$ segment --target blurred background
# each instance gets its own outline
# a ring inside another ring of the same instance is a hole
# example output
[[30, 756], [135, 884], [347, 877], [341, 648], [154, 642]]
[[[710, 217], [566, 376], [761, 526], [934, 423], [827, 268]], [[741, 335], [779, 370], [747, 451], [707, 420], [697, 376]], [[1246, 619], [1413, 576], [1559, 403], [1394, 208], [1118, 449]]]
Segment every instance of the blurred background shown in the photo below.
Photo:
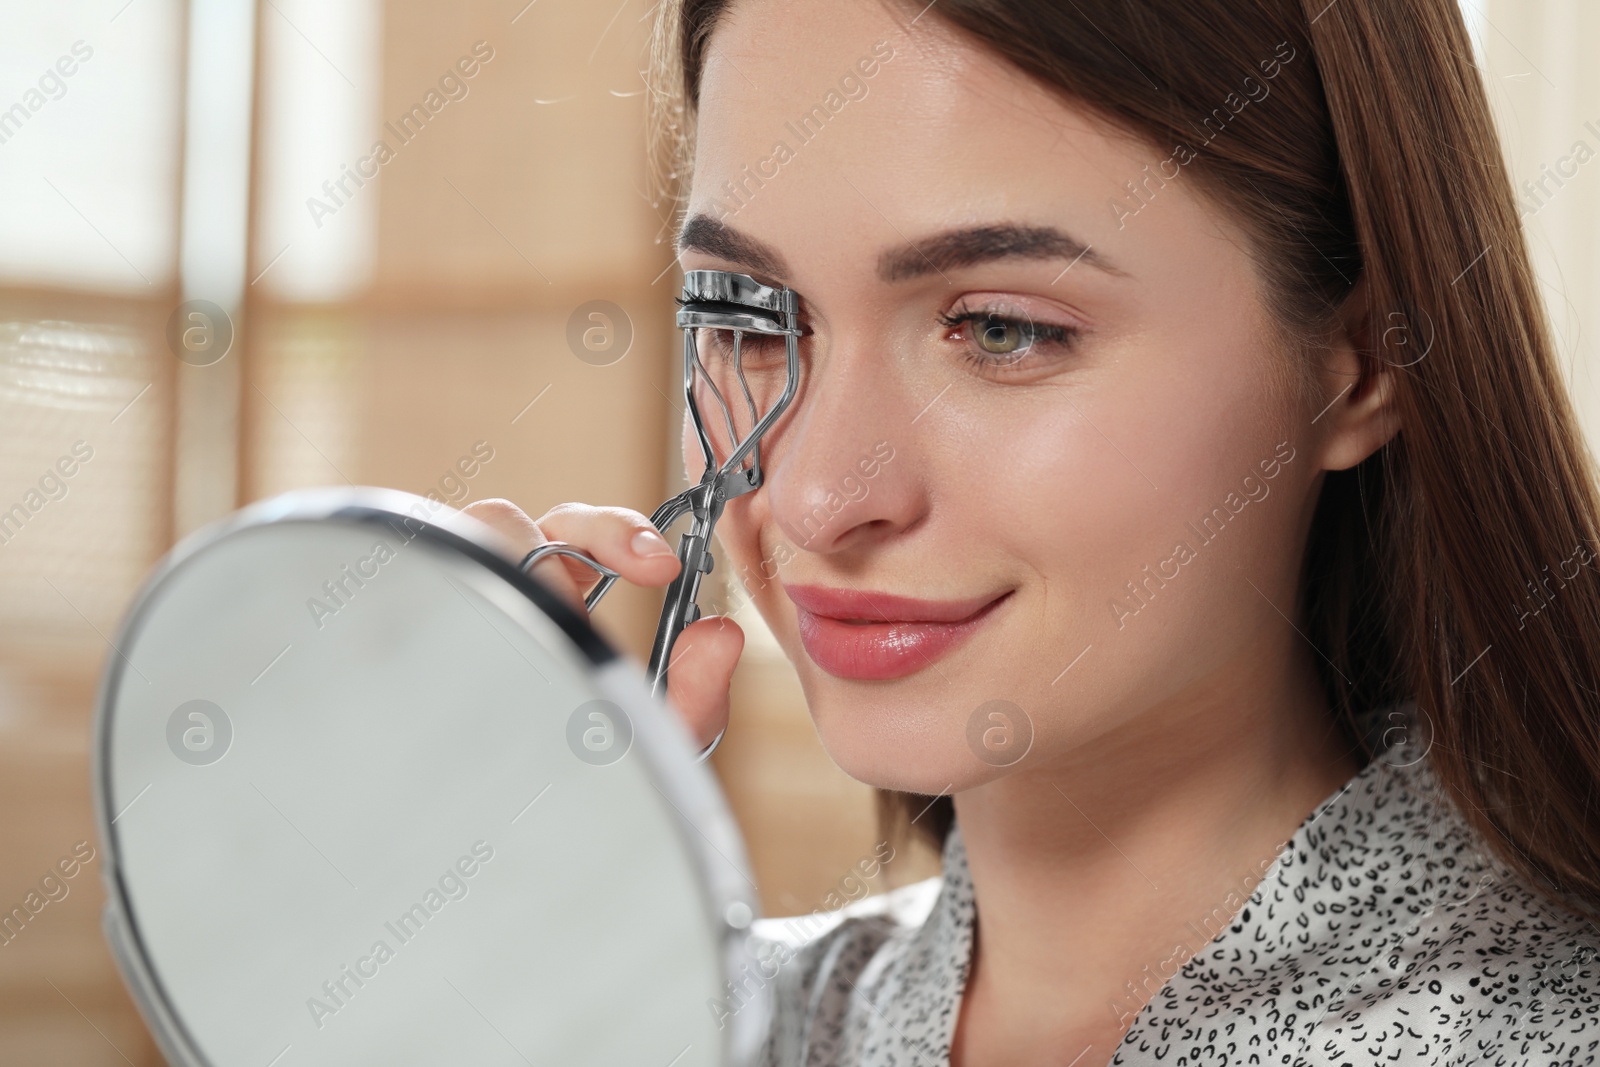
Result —
[[[566, 499], [651, 510], [682, 485], [677, 335], [670, 316], [681, 279], [671, 251], [672, 205], [653, 201], [644, 137], [646, 43], [655, 8], [646, 0], [469, 0], [448, 5], [410, 0], [99, 0], [71, 4], [2, 3], [0, 17], [0, 910], [8, 911], [82, 840], [94, 845], [87, 748], [96, 685], [122, 617], [145, 573], [180, 537], [248, 502], [296, 487], [369, 483], [436, 495], [451, 503], [504, 495], [535, 515]], [[1600, 298], [1600, 84], [1600, 10], [1586, 0], [1462, 0], [1496, 113], [1572, 390], [1591, 441], [1600, 425], [1596, 340], [1581, 320]], [[809, 913], [877, 843], [870, 791], [832, 766], [815, 737], [792, 670], [752, 609], [739, 611], [749, 642], [735, 682], [733, 723], [714, 760], [748, 840], [767, 914]], [[100, 936], [99, 851], [69, 888], [0, 947], [0, 1064], [160, 1064]], [[596, 625], [642, 661], [647, 658], [661, 593], [620, 584], [596, 613]], [[936, 873], [932, 855], [902, 852], [874, 889]], [[491, 455], [466, 479], [456, 462]]]

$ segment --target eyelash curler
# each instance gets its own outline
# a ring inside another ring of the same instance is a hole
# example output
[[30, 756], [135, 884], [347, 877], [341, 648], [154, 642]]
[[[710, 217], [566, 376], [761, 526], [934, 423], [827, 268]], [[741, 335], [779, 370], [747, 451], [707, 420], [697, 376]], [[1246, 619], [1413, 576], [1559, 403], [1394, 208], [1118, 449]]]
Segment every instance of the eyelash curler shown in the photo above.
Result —
[[[696, 600], [702, 577], [713, 569], [710, 540], [727, 501], [761, 486], [760, 440], [793, 400], [799, 384], [797, 294], [790, 288], [765, 286], [746, 274], [713, 270], [687, 271], [675, 321], [683, 333], [683, 394], [707, 468], [698, 483], [661, 504], [650, 520], [663, 533], [682, 516], [692, 515], [692, 526], [679, 542], [680, 573], [667, 588], [647, 670], [651, 693], [665, 699], [670, 654], [679, 632], [702, 616]], [[553, 541], [535, 548], [519, 565], [524, 573], [545, 556], [560, 554], [580, 560], [604, 575], [584, 600], [591, 612], [620, 575], [565, 542]], [[769, 399], [775, 368], [761, 362], [762, 353], [781, 336], [784, 347], [782, 391], [761, 410], [748, 380], [753, 376], [764, 401]], [[702, 382], [722, 415], [725, 437], [708, 424], [698, 396]], [[741, 434], [738, 412], [728, 405], [734, 383], [739, 387], [750, 422]], [[703, 762], [720, 743], [726, 727], [697, 758]], [[746, 335], [755, 335], [754, 343], [746, 344]], [[717, 460], [720, 445], [727, 458]]]

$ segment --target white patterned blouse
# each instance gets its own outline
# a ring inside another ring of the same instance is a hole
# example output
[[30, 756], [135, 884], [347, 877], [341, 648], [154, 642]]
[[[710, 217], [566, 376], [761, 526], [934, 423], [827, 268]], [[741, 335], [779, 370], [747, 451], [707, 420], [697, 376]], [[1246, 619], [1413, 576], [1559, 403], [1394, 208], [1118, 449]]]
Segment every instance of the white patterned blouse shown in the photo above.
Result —
[[[1133, 1022], [1110, 1064], [1429, 1065], [1594, 1064], [1600, 1055], [1600, 930], [1571, 912], [1550, 903], [1490, 854], [1441, 793], [1425, 750], [1408, 740], [1411, 730], [1388, 730], [1392, 743], [1305, 820], [1232, 920], [1191, 959], [1129, 993]], [[973, 944], [976, 911], [959, 824], [944, 842], [941, 876], [852, 903], [809, 925], [783, 918], [758, 920], [753, 932], [770, 965], [775, 1019], [761, 1056], [764, 1067], [946, 1067]], [[1063, 1049], [1058, 1064], [1071, 1063], [1078, 1050]]]

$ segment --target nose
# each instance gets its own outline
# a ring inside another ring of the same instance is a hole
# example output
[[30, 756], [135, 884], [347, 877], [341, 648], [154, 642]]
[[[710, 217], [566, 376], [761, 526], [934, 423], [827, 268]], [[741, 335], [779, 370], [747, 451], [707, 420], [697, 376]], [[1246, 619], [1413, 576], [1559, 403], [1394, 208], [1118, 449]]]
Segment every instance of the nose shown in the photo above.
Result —
[[764, 455], [766, 493], [772, 520], [797, 550], [818, 553], [836, 553], [884, 541], [918, 522], [927, 504], [914, 459], [915, 403], [879, 345], [872, 346], [864, 339], [850, 344], [833, 343], [831, 351], [808, 366], [804, 391], [796, 397], [794, 413], [775, 443], [770, 458]]

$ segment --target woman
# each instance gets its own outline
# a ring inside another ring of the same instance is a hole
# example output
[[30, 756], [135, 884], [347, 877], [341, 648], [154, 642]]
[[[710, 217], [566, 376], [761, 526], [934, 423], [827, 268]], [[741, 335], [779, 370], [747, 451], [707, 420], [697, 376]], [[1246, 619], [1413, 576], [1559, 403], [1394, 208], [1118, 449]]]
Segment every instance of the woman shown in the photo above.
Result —
[[[778, 1011], [766, 1053], [771, 1064], [1592, 1063], [1600, 1052], [1594, 915], [1600, 908], [1600, 682], [1593, 473], [1557, 372], [1471, 49], [1453, 0], [940, 0], [927, 6], [833, 0], [670, 0], [661, 4], [654, 97], [684, 202], [680, 265], [746, 272], [801, 295], [803, 390], [763, 446], [766, 486], [728, 505], [721, 553], [795, 664], [823, 745], [848, 773], [883, 790], [887, 814], [942, 847], [943, 878], [859, 902], [816, 927], [761, 923]], [[635, 512], [565, 504], [535, 521], [502, 501], [471, 508], [528, 546], [562, 538], [643, 585], [664, 585], [677, 570], [671, 551]], [[742, 633], [730, 619], [703, 619], [682, 635], [669, 691], [702, 743], [720, 731]], [[594, 573], [566, 560], [541, 571], [575, 601]], [[839, 493], [868, 453], [878, 461], [864, 493]]]

